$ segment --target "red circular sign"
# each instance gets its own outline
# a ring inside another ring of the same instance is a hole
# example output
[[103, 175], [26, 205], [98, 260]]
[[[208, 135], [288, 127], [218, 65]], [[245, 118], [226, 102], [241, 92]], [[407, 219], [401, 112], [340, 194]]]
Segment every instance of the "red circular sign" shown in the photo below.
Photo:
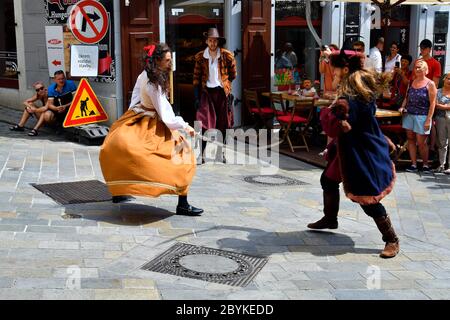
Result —
[[107, 32], [109, 24], [107, 11], [101, 3], [91, 0], [86, 0], [78, 3], [72, 8], [69, 20], [69, 26], [74, 36], [80, 41], [87, 44], [94, 44], [103, 39]]

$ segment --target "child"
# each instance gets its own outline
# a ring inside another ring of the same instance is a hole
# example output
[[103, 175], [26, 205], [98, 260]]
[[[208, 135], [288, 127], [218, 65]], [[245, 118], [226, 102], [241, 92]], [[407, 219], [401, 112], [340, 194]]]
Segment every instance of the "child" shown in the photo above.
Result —
[[312, 85], [312, 81], [308, 79], [305, 79], [303, 82], [303, 89], [300, 91], [300, 95], [306, 97], [314, 97], [318, 94], [317, 93], [315, 89]]

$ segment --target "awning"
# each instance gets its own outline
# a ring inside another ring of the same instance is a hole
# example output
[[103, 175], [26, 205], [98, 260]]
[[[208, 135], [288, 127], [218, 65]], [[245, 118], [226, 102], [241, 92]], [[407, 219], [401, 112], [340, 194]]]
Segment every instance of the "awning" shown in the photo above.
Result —
[[[401, 5], [450, 5], [450, 0], [407, 0], [403, 2], [402, 1]], [[355, 2], [370, 3], [374, 1], [370, 0], [324, 0], [331, 2], [331, 1], [342, 2]], [[390, 0], [390, 5], [397, 4], [395, 3], [400, 1], [398, 0]], [[311, 0], [314, 1], [325, 1], [323, 0]], [[382, 0], [380, 0], [380, 2], [385, 2]]]

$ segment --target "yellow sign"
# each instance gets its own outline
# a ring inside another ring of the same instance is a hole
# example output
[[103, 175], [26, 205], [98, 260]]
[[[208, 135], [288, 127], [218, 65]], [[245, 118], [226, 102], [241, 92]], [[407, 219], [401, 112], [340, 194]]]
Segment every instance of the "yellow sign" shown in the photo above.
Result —
[[94, 92], [86, 79], [82, 79], [79, 85], [74, 98], [65, 119], [63, 125], [65, 128], [70, 127], [106, 121], [108, 120], [108, 116], [104, 110]]

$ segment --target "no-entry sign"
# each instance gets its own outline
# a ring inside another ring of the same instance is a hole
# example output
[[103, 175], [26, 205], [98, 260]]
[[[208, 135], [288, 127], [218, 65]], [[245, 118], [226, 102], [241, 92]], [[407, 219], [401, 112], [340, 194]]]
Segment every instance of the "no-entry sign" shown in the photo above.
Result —
[[83, 43], [90, 44], [98, 43], [107, 33], [109, 25], [108, 15], [104, 6], [99, 2], [91, 0], [86, 0], [80, 2], [73, 6], [68, 22], [69, 27], [76, 38]]

